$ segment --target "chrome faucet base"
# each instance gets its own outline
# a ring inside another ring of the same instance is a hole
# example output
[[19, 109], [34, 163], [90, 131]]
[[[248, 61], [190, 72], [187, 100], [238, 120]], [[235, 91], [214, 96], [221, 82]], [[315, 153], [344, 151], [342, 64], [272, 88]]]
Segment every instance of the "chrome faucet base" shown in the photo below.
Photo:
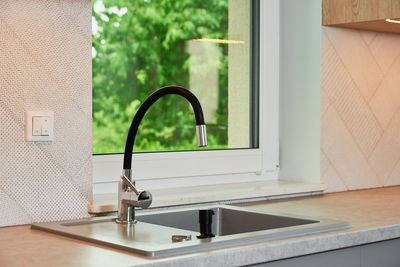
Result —
[[116, 219], [115, 222], [119, 224], [136, 224], [137, 222], [137, 220], [130, 220], [126, 221], [118, 219]]
[[116, 223], [123, 224], [132, 224], [136, 223], [135, 216], [135, 207], [126, 202], [125, 203], [123, 199], [119, 201], [118, 216], [116, 220]]
[[136, 223], [135, 216], [135, 208], [139, 207], [142, 208], [148, 208], [152, 201], [152, 196], [150, 192], [142, 190], [137, 189], [131, 175], [131, 170], [124, 169], [121, 176], [121, 180], [118, 185], [118, 217], [116, 222], [122, 224], [132, 224]]

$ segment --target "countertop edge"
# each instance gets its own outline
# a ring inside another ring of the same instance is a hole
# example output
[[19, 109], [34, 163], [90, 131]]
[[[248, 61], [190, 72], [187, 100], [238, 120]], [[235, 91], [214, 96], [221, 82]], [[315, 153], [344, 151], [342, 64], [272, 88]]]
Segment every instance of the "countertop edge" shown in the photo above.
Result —
[[340, 231], [310, 235], [285, 239], [262, 242], [238, 247], [233, 247], [206, 252], [197, 253], [174, 257], [160, 259], [156, 259], [151, 263], [147, 263], [134, 266], [161, 266], [165, 267], [180, 266], [240, 266], [268, 262], [323, 252], [340, 249], [393, 239], [400, 237], [400, 224], [378, 227], [362, 230], [351, 231], [351, 227], [344, 232]]

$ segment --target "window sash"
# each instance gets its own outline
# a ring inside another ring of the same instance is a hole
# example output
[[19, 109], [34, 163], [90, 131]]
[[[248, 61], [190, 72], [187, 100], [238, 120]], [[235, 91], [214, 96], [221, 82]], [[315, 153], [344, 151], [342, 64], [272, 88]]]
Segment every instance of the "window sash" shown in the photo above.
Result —
[[[269, 1], [260, 1], [260, 47], [259, 64], [260, 70], [259, 81], [259, 147], [250, 149], [213, 150], [205, 151], [184, 151], [153, 153], [141, 153], [133, 155], [133, 177], [137, 180], [146, 180], [177, 177], [210, 176], [227, 174], [253, 174], [263, 177], [271, 176], [266, 173], [275, 172], [279, 167], [279, 0], [271, 0]], [[114, 154], [110, 155], [93, 155], [93, 184], [117, 182], [122, 170], [123, 154]]]

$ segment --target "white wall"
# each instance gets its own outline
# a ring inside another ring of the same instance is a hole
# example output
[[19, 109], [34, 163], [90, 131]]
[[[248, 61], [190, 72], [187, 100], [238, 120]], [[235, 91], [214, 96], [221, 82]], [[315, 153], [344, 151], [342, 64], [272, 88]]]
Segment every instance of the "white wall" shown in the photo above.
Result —
[[[0, 226], [22, 224], [34, 222], [79, 218], [87, 216], [87, 205], [91, 199], [91, 178], [92, 174], [91, 159], [91, 2], [87, 0], [74, 0], [52, 1], [43, 0], [27, 1], [1, 0], [0, 5]], [[31, 144], [24, 142], [24, 124], [23, 117], [25, 109], [36, 110], [49, 109], [55, 112], [55, 141], [51, 144]]]
[[280, 42], [280, 88], [281, 92], [280, 99], [280, 155], [281, 179], [309, 182], [320, 182], [320, 176], [320, 76], [321, 60], [320, 56], [321, 20], [321, 0], [280, 0], [281, 7], [280, 20], [281, 25]]

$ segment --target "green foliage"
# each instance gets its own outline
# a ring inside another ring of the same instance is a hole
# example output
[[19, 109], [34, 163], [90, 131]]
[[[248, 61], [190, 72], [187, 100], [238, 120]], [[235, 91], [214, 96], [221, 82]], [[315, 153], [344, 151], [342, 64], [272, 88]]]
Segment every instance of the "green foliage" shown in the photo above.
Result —
[[[93, 47], [95, 54], [92, 59], [93, 67], [93, 154], [123, 152], [128, 130], [135, 113], [143, 100], [154, 91], [163, 86], [174, 85], [189, 87], [189, 55], [186, 50], [185, 44], [187, 40], [202, 38], [227, 39], [228, 0], [94, 0], [93, 5], [94, 30], [93, 37]], [[196, 143], [194, 115], [188, 102], [179, 96], [166, 96], [153, 105], [142, 121], [135, 144], [135, 151], [161, 151], [198, 149]], [[209, 149], [227, 148], [227, 72], [228, 66], [227, 45], [220, 45], [222, 52], [219, 67], [218, 109], [216, 113], [217, 122], [213, 125], [207, 122]], [[198, 70], [200, 76], [202, 70]]]

